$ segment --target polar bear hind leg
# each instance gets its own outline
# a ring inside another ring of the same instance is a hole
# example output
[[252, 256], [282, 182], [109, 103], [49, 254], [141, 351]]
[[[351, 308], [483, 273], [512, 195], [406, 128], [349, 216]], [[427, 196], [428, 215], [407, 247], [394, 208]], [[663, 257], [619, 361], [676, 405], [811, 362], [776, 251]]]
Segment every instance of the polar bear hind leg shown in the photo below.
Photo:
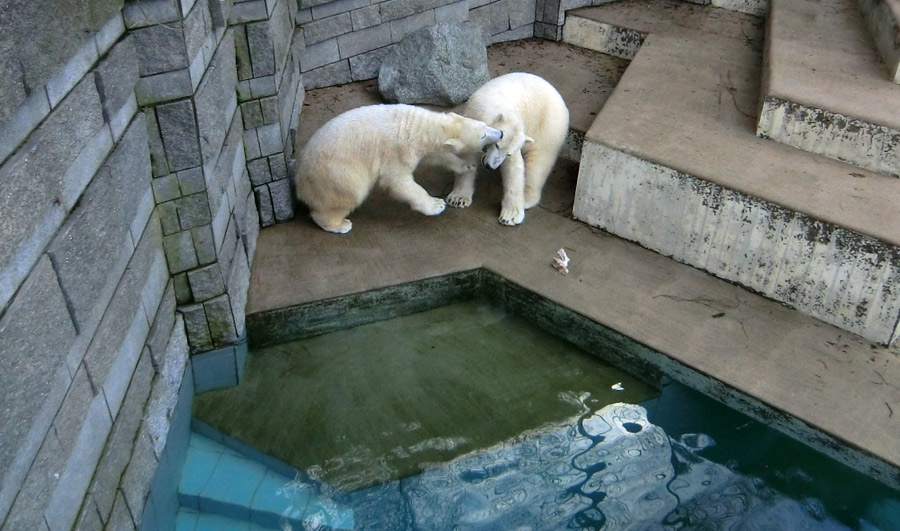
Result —
[[542, 190], [557, 160], [558, 150], [531, 149], [524, 156], [525, 167], [524, 182], [524, 209], [530, 209], [539, 204], [541, 198]]
[[321, 228], [326, 231], [334, 233], [343, 234], [349, 232], [352, 227], [352, 222], [345, 217], [351, 212], [346, 209], [331, 209], [327, 210], [311, 210], [310, 215], [314, 222]]

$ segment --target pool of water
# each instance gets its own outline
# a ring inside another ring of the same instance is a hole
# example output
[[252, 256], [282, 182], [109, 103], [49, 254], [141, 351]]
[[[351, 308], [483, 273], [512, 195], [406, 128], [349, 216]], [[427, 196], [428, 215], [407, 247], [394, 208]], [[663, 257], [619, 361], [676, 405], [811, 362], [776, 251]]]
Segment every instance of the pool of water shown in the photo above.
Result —
[[496, 305], [483, 301], [466, 301], [428, 311], [251, 351], [241, 385], [196, 396], [193, 415], [205, 424], [299, 471], [273, 495], [288, 497], [299, 492], [311, 492], [320, 503], [305, 513], [294, 504], [284, 526], [315, 528], [339, 519], [342, 528], [367, 529], [867, 529], [900, 529], [900, 494], [758, 422], [678, 383], [654, 374], [622, 371]]

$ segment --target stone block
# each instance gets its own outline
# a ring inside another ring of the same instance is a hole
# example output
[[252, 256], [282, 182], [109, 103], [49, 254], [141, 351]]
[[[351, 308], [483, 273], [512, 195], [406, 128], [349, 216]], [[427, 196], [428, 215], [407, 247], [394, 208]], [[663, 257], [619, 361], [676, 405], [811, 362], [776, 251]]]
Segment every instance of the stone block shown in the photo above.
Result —
[[182, 197], [178, 180], [176, 173], [165, 176], [152, 179], [152, 190], [156, 203], [161, 203]]
[[[229, 278], [233, 264], [239, 245], [237, 224], [234, 216], [230, 216], [221, 247], [219, 264], [223, 272], [226, 274], [226, 278]], [[230, 290], [226, 282], [226, 291]]]
[[[269, 97], [259, 100], [262, 116], [262, 124], [268, 124], [279, 122], [278, 97]], [[245, 125], [245, 127], [250, 128]], [[281, 92], [279, 94], [280, 97]]]
[[63, 188], [60, 197], [62, 205], [68, 212], [72, 209], [91, 180], [94, 175], [99, 169], [104, 160], [113, 148], [113, 141], [110, 127], [101, 127], [65, 171], [63, 175]]
[[11, 111], [11, 115], [4, 119], [0, 119], [0, 165], [4, 162], [50, 112], [50, 105], [45, 92], [37, 91], [28, 96], [15, 111]]
[[123, 12], [126, 27], [130, 29], [179, 21], [181, 16], [177, 6], [170, 0], [127, 0], [123, 8]]
[[107, 520], [112, 513], [119, 482], [131, 458], [134, 446], [135, 437], [139, 429], [155, 372], [148, 350], [139, 360], [121, 409], [113, 424], [108, 441], [97, 467], [89, 491], [103, 519]]
[[78, 47], [76, 52], [71, 56], [62, 68], [58, 70], [47, 80], [45, 88], [51, 107], [56, 107], [75, 85], [83, 79], [97, 60], [99, 56], [94, 39], [90, 37]]
[[107, 524], [107, 529], [114, 529], [117, 531], [134, 531], [136, 527], [124, 497], [123, 492], [120, 490], [116, 492], [114, 505]]
[[180, 273], [198, 266], [198, 259], [193, 244], [193, 240], [189, 231], [184, 231], [164, 237], [163, 244], [169, 269], [172, 274]]
[[232, 8], [229, 19], [229, 24], [233, 26], [250, 22], [264, 20], [268, 18], [268, 11], [264, 0], [254, 0], [254, 1], [235, 3]]
[[258, 99], [240, 105], [243, 123], [245, 128], [254, 128], [264, 124], [262, 110]]
[[334, 38], [314, 44], [306, 46], [303, 53], [300, 58], [300, 66], [302, 72], [315, 69], [338, 61], [340, 60], [340, 52], [338, 46], [338, 38]]
[[212, 33], [212, 18], [209, 11], [208, 2], [203, 1], [196, 2], [184, 18], [183, 27], [185, 46], [187, 57], [190, 61], [194, 60], [197, 56], [203, 53], [203, 47]]
[[247, 201], [247, 210], [239, 224], [238, 230], [241, 237], [249, 263], [252, 265], [261, 224], [261, 217], [257, 209], [257, 203], [255, 199]]
[[177, 209], [173, 200], [165, 203], [161, 203], [156, 206], [156, 210], [158, 214], [164, 236], [170, 236], [181, 231], [180, 223], [178, 219]]
[[396, 45], [392, 45], [355, 56], [349, 59], [350, 68], [353, 81], [358, 81], [377, 78], [379, 70], [384, 59]]
[[189, 70], [186, 68], [178, 70], [140, 78], [135, 88], [135, 93], [138, 103], [142, 106], [147, 106], [191, 96], [194, 91], [194, 85]]
[[273, 75], [257, 78], [250, 79], [250, 87], [252, 98], [261, 98], [277, 94], [276, 77]]
[[353, 31], [352, 21], [349, 13], [343, 13], [335, 16], [314, 20], [303, 25], [303, 31], [305, 43], [307, 46], [345, 34]]
[[192, 304], [194, 305], [184, 306], [179, 308], [179, 312], [183, 318], [187, 339], [191, 352], [202, 352], [212, 350], [213, 344], [205, 310], [203, 304]]
[[258, 77], [275, 74], [276, 70], [274, 49], [269, 34], [269, 21], [262, 22], [250, 23], [245, 25], [249, 51], [252, 67], [253, 77]]
[[187, 304], [192, 302], [192, 297], [186, 273], [172, 275], [173, 287], [175, 293], [176, 303], [179, 305]]
[[203, 303], [204, 308], [206, 315], [210, 334], [214, 347], [223, 347], [234, 344], [238, 339], [236, 328], [232, 311], [230, 298], [228, 294], [224, 294]]
[[253, 77], [252, 64], [247, 34], [246, 25], [241, 25], [233, 28], [234, 41], [235, 45], [235, 57], [238, 80], [247, 80]]
[[507, 0], [507, 4], [509, 16], [509, 25], [512, 30], [526, 25], [533, 24], [535, 20], [536, 0]]
[[177, 177], [181, 194], [188, 195], [198, 193], [204, 191], [206, 188], [206, 182], [201, 168], [198, 167], [180, 171], [177, 173]]
[[[138, 204], [150, 180], [145, 126], [142, 120], [135, 122], [81, 198], [77, 206], [48, 249], [49, 254], [66, 294], [70, 309], [81, 333], [88, 332], [103, 311], [104, 293], [110, 296], [133, 250], [130, 235], [130, 225], [135, 212], [126, 206]], [[146, 168], [146, 173], [136, 172], [135, 168]], [[118, 204], [120, 208], [109, 208]]]
[[132, 92], [122, 107], [109, 116], [109, 122], [110, 128], [114, 142], [118, 142], [138, 110], [136, 95]]
[[53, 492], [44, 514], [48, 527], [52, 530], [67, 530], [72, 527], [76, 519], [108, 436], [112, 424], [103, 396], [97, 395], [92, 402], [71, 454]]
[[487, 42], [492, 42], [491, 36], [502, 33], [510, 29], [509, 20], [505, 2], [495, 2], [473, 10], [469, 14], [470, 21], [475, 23], [482, 27]]
[[153, 443], [146, 426], [142, 426], [135, 441], [134, 451], [120, 483], [120, 490], [135, 521], [142, 530], [140, 523], [143, 519], [153, 477], [157, 469], [158, 461], [153, 448]]
[[65, 466], [65, 460], [69, 452], [60, 444], [56, 436], [51, 431], [43, 441], [38, 452], [9, 512], [4, 521], [4, 529], [45, 529], [43, 512], [53, 490], [56, 486]]
[[280, 181], [288, 178], [287, 167], [284, 158], [282, 154], [277, 154], [272, 156], [268, 157], [269, 166], [273, 181]]
[[259, 218], [260, 225], [264, 227], [272, 225], [275, 223], [275, 219], [274, 210], [270, 193], [268, 187], [266, 185], [262, 186], [254, 187], [254, 192]]
[[145, 114], [148, 144], [150, 153], [151, 165], [151, 173], [153, 177], [160, 177], [169, 174], [168, 163], [166, 159], [165, 150], [163, 145], [157, 120], [156, 113], [149, 110]]
[[225, 293], [225, 285], [219, 262], [208, 266], [192, 270], [187, 273], [190, 286], [195, 301], [200, 302], [208, 300]]
[[419, 13], [431, 10], [444, 4], [445, 0], [388, 0], [380, 4], [382, 21], [387, 22], [407, 17]]
[[274, 214], [276, 221], [282, 222], [292, 218], [294, 214], [293, 205], [293, 195], [291, 191], [290, 182], [287, 178], [282, 180], [273, 182], [268, 185], [270, 192], [273, 206]]
[[221, 42], [208, 70], [196, 92], [196, 102], [197, 122], [203, 134], [200, 138], [200, 143], [204, 164], [215, 163], [229, 127], [233, 119], [237, 104], [234, 89], [237, 82], [237, 77], [234, 59], [234, 43], [231, 31], [227, 31]]
[[227, 27], [229, 19], [234, 2], [233, 0], [208, 0], [208, 9], [209, 9], [213, 27], [217, 29]]
[[92, 496], [88, 494], [80, 511], [74, 527], [72, 531], [91, 531], [103, 528], [103, 520], [100, 515], [98, 508]]
[[211, 223], [211, 215], [209, 209], [208, 199], [206, 193], [201, 192], [180, 198], [175, 200], [176, 207], [180, 224], [182, 230], [186, 230]]
[[305, 9], [310, 8], [328, 3], [332, 0], [298, 0], [300, 9]]
[[311, 7], [313, 19], [320, 19], [356, 10], [364, 7], [369, 6], [369, 0], [337, 0], [330, 2]]
[[149, 324], [143, 312], [134, 313], [122, 334], [121, 342], [118, 346], [119, 350], [114, 359], [107, 378], [103, 383], [103, 393], [110, 415], [117, 416], [124, 400], [128, 386], [131, 380], [138, 361], [145, 348], [143, 343], [149, 332]]
[[338, 85], [348, 83], [352, 81], [349, 64], [347, 60], [342, 61], [321, 67], [304, 73], [303, 78], [304, 88], [308, 90], [324, 87]]
[[168, 24], [150, 26], [132, 30], [130, 34], [135, 40], [135, 47], [137, 51], [139, 72], [142, 77], [187, 68], [190, 63], [190, 58], [187, 54], [183, 32], [180, 21]]
[[269, 166], [267, 157], [263, 157], [247, 162], [247, 169], [251, 183], [255, 186], [262, 185], [271, 181], [272, 177]]
[[115, 45], [96, 67], [95, 72], [96, 81], [106, 120], [110, 121], [117, 111], [123, 107], [132, 96], [138, 79], [137, 54], [132, 37], [127, 36]]
[[182, 317], [178, 315], [171, 330], [164, 354], [159, 357], [159, 366], [158, 377], [154, 380], [150, 398], [146, 411], [144, 423], [152, 441], [155, 454], [159, 457], [163, 457], [169, 436], [175, 430], [181, 430], [181, 426], [173, 425], [182, 410], [186, 409], [189, 417], [194, 390], [190, 370], [188, 344]]
[[156, 106], [157, 120], [170, 172], [177, 171], [197, 166], [202, 163], [197, 124], [194, 113], [194, 104], [188, 100], [182, 100], [177, 102]]
[[205, 225], [191, 229], [191, 237], [193, 240], [197, 255], [198, 265], [207, 265], [215, 262], [217, 258], [214, 233], [211, 225]]
[[167, 285], [159, 304], [157, 312], [151, 326], [146, 343], [150, 351], [150, 357], [154, 368], [158, 370], [164, 362], [165, 353], [171, 332], [172, 328], [175, 324], [176, 306], [176, 301], [174, 288], [174, 284], [171, 280]]
[[391, 21], [390, 23], [391, 43], [399, 43], [407, 34], [415, 31], [435, 24], [435, 12], [432, 10]]
[[79, 432], [84, 424], [87, 412], [99, 388], [100, 380], [93, 380], [84, 363], [77, 370], [55, 417], [51, 426], [65, 455], [71, 453], [75, 445]]
[[344, 35], [338, 36], [338, 45], [342, 59], [348, 58], [363, 53], [392, 44], [391, 24], [383, 24]]
[[371, 5], [373, 6], [362, 7], [351, 11], [351, 19], [354, 31], [357, 31], [381, 24], [382, 22], [379, 5]]
[[299, 26], [313, 20], [311, 7], [304, 9], [298, 9], [294, 19], [295, 25]]
[[230, 127], [216, 165], [207, 174], [208, 181], [207, 186], [209, 201], [209, 208], [211, 213], [217, 213], [226, 197], [226, 190], [235, 177], [236, 172], [238, 175], [243, 171], [244, 161], [242, 146], [243, 131], [240, 116], [236, 115]]
[[[435, 8], [435, 23], [445, 23], [462, 22], [468, 20], [469, 12], [469, 6], [467, 0], [460, 1]], [[534, 18], [534, 14], [532, 12], [532, 19]]]
[[492, 44], [503, 42], [514, 41], [533, 37], [534, 28], [534, 24], [528, 24], [511, 30], [498, 34], [492, 36]]
[[280, 152], [284, 151], [284, 144], [281, 135], [281, 131], [280, 124], [274, 123], [257, 128], [257, 135], [259, 142], [261, 156], [271, 155]]
[[280, 72], [283, 68], [290, 51], [291, 43], [294, 33], [294, 27], [288, 7], [289, 2], [279, 2], [274, 5], [271, 11], [271, 19], [268, 27], [269, 35], [272, 44], [276, 67], [276, 72]]
[[[35, 228], [41, 226], [43, 218], [55, 210], [60, 211], [53, 217], [61, 221], [63, 193], [66, 187], [65, 176], [66, 171], [93, 139], [103, 123], [102, 109], [93, 79], [87, 79], [78, 85], [58, 108], [54, 110], [38, 129], [29, 137], [28, 142], [0, 167], [0, 230], [0, 273], [12, 262], [20, 246], [31, 238]], [[58, 225], [43, 228], [42, 242], [35, 242], [35, 254], [25, 266], [25, 272], [37, 257], [36, 252], [45, 245]]]

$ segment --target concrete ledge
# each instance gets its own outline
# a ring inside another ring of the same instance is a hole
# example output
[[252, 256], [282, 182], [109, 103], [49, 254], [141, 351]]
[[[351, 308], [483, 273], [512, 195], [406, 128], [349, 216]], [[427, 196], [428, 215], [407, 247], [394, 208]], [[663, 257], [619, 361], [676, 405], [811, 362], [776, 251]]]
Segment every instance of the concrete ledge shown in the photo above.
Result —
[[870, 238], [780, 207], [775, 204], [726, 189], [721, 186], [589, 141], [584, 146], [574, 215], [578, 219], [643, 245], [655, 251], [739, 284], [822, 320], [884, 344], [896, 339], [900, 308], [896, 287], [900, 282], [900, 249]]
[[759, 119], [757, 134], [803, 150], [848, 162], [859, 167], [894, 176], [900, 175], [900, 88], [884, 75], [884, 67], [873, 45], [859, 6], [854, 0], [773, 0], [768, 23], [762, 93], [765, 104]]
[[900, 83], [900, 0], [858, 0], [859, 4], [877, 48], [886, 66], [889, 79], [896, 83]]

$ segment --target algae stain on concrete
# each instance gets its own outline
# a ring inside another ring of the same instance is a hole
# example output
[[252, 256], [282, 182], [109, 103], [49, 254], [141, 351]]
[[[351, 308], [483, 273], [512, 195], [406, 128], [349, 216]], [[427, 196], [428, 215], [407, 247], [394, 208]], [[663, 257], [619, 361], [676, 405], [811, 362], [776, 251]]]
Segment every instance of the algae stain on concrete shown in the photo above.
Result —
[[[240, 386], [201, 394], [195, 398], [195, 417], [269, 455], [308, 472], [334, 486], [348, 491], [413, 475], [432, 465], [515, 437], [544, 425], [561, 423], [586, 411], [614, 402], [639, 403], [658, 395], [658, 391], [496, 306], [480, 301], [470, 301], [250, 352], [244, 378]], [[611, 389], [619, 382], [625, 391]]]

